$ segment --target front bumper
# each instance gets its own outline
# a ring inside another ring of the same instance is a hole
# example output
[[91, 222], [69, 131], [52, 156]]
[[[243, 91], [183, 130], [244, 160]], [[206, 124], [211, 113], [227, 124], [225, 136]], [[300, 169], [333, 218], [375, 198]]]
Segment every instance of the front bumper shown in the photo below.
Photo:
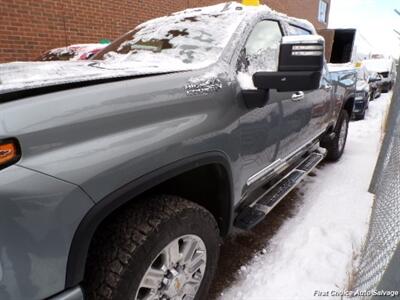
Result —
[[75, 230], [86, 213], [94, 205], [89, 197], [77, 186], [26, 168], [15, 165], [0, 171], [0, 300], [41, 300], [65, 290], [66, 269], [69, 251]]

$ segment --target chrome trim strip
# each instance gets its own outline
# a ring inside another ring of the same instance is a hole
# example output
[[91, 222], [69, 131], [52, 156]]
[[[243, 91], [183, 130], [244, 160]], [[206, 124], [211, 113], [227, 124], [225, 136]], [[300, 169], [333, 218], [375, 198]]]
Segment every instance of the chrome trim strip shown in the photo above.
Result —
[[319, 50], [323, 51], [324, 49], [322, 45], [297, 45], [292, 47], [292, 50], [299, 50], [303, 51], [310, 50]]
[[291, 153], [283, 159], [278, 159], [276, 160], [271, 164], [253, 175], [247, 180], [246, 185], [249, 186], [256, 182], [263, 177], [274, 170], [279, 168], [286, 164], [289, 159], [305, 148], [327, 130], [323, 130], [313, 138], [311, 139], [306, 143]]
[[281, 163], [285, 163], [280, 159], [278, 159], [268, 166], [250, 177], [247, 181], [247, 186], [249, 186], [260, 179], [261, 178], [277, 167], [277, 166], [283, 164]]
[[323, 52], [321, 51], [292, 51], [292, 56], [319, 56], [323, 55]]

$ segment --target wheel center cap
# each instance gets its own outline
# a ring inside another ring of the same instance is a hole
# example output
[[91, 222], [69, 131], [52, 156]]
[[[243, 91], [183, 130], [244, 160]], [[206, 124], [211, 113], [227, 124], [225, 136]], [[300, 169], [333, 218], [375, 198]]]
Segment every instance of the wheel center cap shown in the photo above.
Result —
[[174, 287], [177, 293], [178, 291], [179, 293], [180, 288], [181, 290], [182, 285], [179, 279], [180, 278], [176, 278], [174, 281]]
[[184, 275], [186, 274], [180, 273], [171, 278], [169, 283], [166, 287], [166, 295], [167, 295], [172, 298], [175, 297], [180, 296], [183, 294], [184, 290], [184, 286], [186, 281], [186, 276]]

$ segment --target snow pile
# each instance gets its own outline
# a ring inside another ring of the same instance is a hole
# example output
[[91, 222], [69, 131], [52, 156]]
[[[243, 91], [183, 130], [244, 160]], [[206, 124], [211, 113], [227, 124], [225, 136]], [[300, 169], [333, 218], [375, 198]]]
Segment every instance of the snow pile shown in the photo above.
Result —
[[256, 256], [250, 264], [240, 269], [238, 281], [224, 291], [220, 298], [221, 300], [278, 299], [309, 299], [314, 297], [315, 291], [332, 291], [345, 290], [354, 264], [354, 258], [359, 254], [368, 229], [369, 218], [374, 197], [367, 192], [379, 150], [381, 137], [381, 128], [390, 95], [386, 95], [371, 103], [365, 120], [351, 123], [346, 150], [341, 160], [337, 163], [323, 165], [316, 172], [317, 177], [308, 177], [302, 185], [300, 193], [304, 193], [303, 203], [295, 216], [284, 224], [268, 245], [266, 254]]
[[247, 90], [253, 90], [257, 89], [254, 85], [253, 79], [251, 74], [248, 72], [238, 72], [237, 75], [237, 79], [239, 84], [242, 89]]

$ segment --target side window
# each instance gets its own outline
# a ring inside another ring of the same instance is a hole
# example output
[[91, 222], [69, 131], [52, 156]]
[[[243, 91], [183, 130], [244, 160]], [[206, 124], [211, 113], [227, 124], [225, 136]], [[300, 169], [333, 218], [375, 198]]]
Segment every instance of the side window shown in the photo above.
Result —
[[320, 0], [319, 5], [318, 17], [318, 21], [322, 23], [327, 23], [328, 4], [328, 3], [323, 0]]
[[298, 26], [292, 25], [290, 23], [289, 28], [289, 35], [310, 35], [312, 34], [311, 31], [308, 30]]
[[278, 21], [266, 20], [260, 22], [255, 26], [248, 39], [242, 52], [238, 67], [238, 71], [253, 74], [258, 71], [277, 71], [279, 56], [279, 49], [282, 36], [282, 32]]

